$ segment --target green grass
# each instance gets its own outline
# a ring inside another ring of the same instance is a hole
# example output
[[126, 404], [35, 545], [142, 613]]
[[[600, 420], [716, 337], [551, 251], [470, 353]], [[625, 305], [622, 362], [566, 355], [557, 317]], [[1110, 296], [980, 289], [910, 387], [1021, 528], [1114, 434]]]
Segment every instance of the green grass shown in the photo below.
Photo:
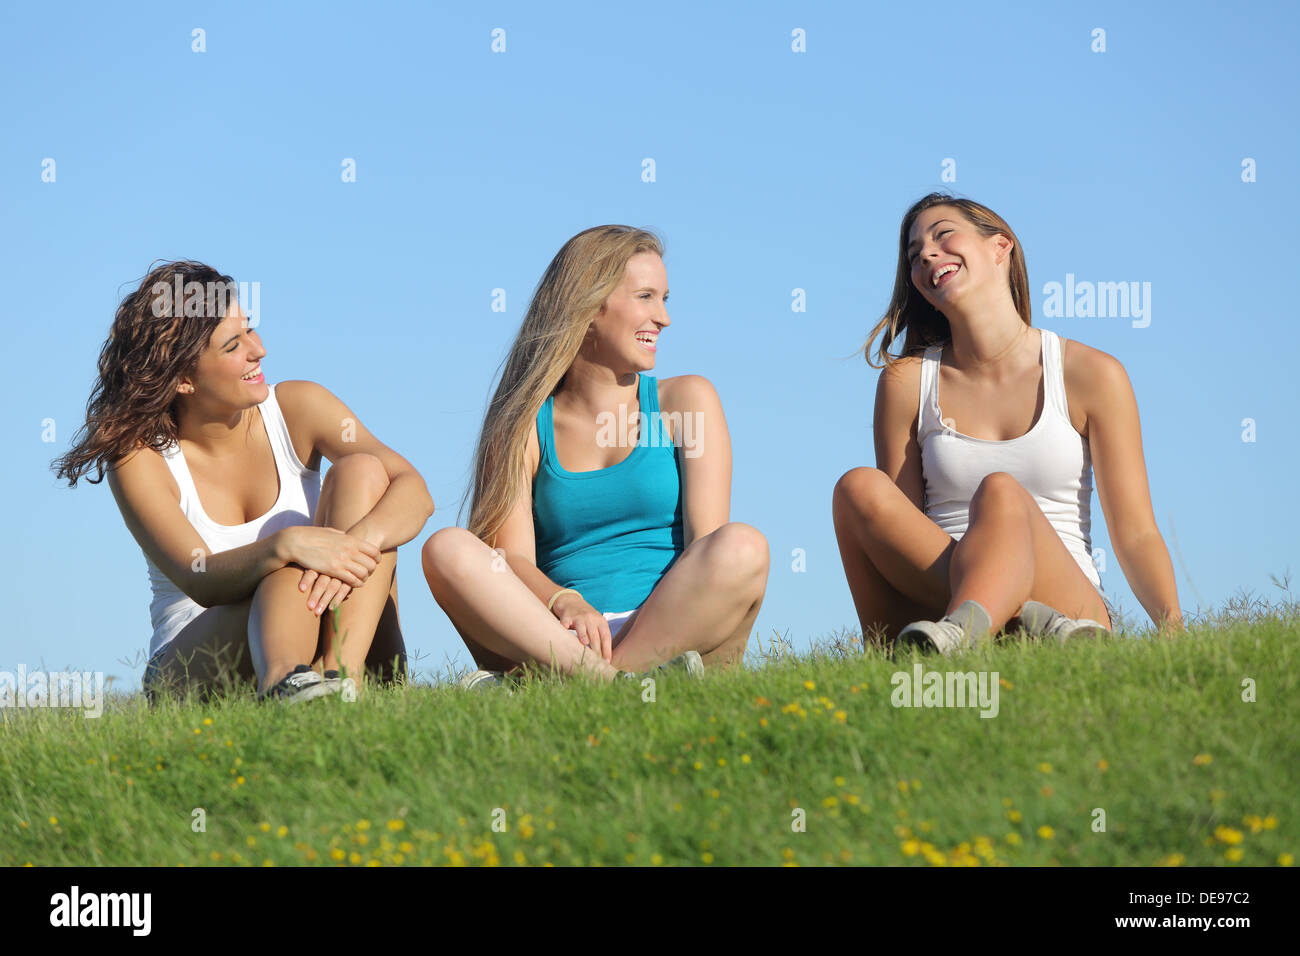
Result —
[[[1272, 865], [1300, 851], [1295, 806], [1300, 750], [1299, 618], [1292, 613], [1212, 622], [1175, 641], [1113, 639], [1058, 648], [1011, 641], [954, 659], [922, 658], [926, 669], [999, 672], [999, 714], [984, 720], [975, 709], [893, 707], [891, 676], [914, 660], [834, 648], [690, 680], [669, 674], [657, 682], [655, 703], [643, 702], [640, 686], [536, 680], [507, 695], [416, 684], [372, 692], [353, 704], [334, 697], [291, 707], [260, 705], [243, 696], [206, 704], [169, 702], [150, 713], [137, 698], [117, 699], [98, 720], [59, 710], [11, 712], [0, 718], [0, 865], [335, 864], [397, 863], [662, 864], [1096, 864]], [[1095, 807], [1106, 811], [1106, 832], [1093, 832]], [[1255, 702], [1242, 701], [1244, 678], [1255, 680]], [[206, 811], [206, 832], [191, 827], [195, 808]], [[792, 829], [798, 808], [805, 812], [804, 832]]]

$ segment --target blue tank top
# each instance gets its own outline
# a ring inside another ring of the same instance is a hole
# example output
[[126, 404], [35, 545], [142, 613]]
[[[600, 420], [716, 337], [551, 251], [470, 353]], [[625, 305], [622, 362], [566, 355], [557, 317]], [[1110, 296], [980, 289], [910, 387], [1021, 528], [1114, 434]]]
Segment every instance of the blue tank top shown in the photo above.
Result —
[[537, 568], [561, 586], [576, 588], [588, 603], [601, 612], [619, 612], [637, 609], [684, 550], [680, 470], [676, 449], [659, 415], [658, 389], [655, 377], [639, 373], [638, 399], [641, 416], [637, 444], [624, 460], [610, 467], [584, 472], [570, 472], [562, 468], [555, 451], [552, 395], [543, 403], [537, 418], [540, 459], [532, 494]]

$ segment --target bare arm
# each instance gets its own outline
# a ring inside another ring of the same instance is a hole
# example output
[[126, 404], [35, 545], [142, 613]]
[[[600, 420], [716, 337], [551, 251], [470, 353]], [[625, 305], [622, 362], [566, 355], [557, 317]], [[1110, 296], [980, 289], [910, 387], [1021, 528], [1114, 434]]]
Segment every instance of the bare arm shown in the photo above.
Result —
[[714, 387], [706, 377], [686, 374], [674, 381], [674, 408], [682, 411], [684, 430], [687, 415], [696, 426], [693, 430], [694, 448], [687, 448], [684, 443], [679, 444], [677, 452], [682, 471], [683, 527], [683, 548], [688, 547], [696, 540], [709, 534], [729, 521], [732, 468], [732, 452], [728, 428], [720, 400]]
[[291, 429], [306, 429], [313, 449], [332, 462], [351, 454], [371, 454], [383, 464], [389, 480], [388, 488], [369, 513], [348, 529], [340, 529], [383, 550], [390, 550], [413, 539], [422, 529], [434, 510], [434, 503], [421, 476], [407, 460], [374, 437], [344, 403], [321, 385], [306, 380], [278, 383], [276, 393]]
[[924, 511], [924, 484], [917, 435], [921, 358], [908, 357], [881, 371], [877, 385], [873, 429], [877, 468], [888, 475], [918, 509]]
[[284, 532], [278, 532], [251, 544], [212, 554], [180, 508], [180, 493], [160, 453], [141, 448], [108, 471], [107, 480], [130, 533], [148, 557], [189, 598], [204, 607], [236, 603], [250, 597], [263, 577], [285, 566], [289, 561]]
[[1182, 619], [1172, 564], [1153, 514], [1143, 450], [1137, 402], [1128, 377], [1121, 363], [1109, 355], [1076, 342], [1068, 343], [1071, 361], [1066, 363], [1067, 390], [1079, 400], [1087, 419], [1086, 426], [1099, 498], [1117, 560], [1134, 593], [1152, 620], [1163, 630], [1181, 626]]

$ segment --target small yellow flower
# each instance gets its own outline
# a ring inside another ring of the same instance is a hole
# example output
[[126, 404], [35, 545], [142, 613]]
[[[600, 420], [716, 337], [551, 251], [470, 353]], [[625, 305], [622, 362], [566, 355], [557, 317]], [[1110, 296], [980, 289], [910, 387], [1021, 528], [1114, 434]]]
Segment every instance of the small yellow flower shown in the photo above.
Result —
[[718, 760], [718, 766], [726, 766], [726, 762], [725, 758], [719, 757]]
[[1241, 860], [1243, 856], [1243, 850], [1238, 847], [1231, 847], [1225, 851], [1225, 858], [1233, 862], [1237, 862]]
[[1039, 771], [1045, 774], [1052, 773], [1053, 769], [1051, 764], [1046, 762], [1040, 762], [1037, 767]]
[[1022, 819], [1022, 815], [1020, 811], [1013, 809], [1008, 812], [1008, 819], [1014, 823], [1019, 823]]
[[334, 860], [339, 861], [346, 859], [347, 854], [342, 848], [335, 848], [331, 850], [331, 856]]
[[698, 771], [702, 769], [703, 765], [701, 761], [694, 761], [693, 768]]
[[371, 825], [369, 819], [360, 819], [355, 825], [357, 830], [364, 831], [369, 829]]
[[1037, 834], [1041, 839], [1050, 840], [1054, 838], [1055, 833], [1052, 827], [1045, 825], [1038, 827]]
[[750, 755], [746, 753], [741, 755], [741, 762], [747, 765], [751, 763]]
[[245, 778], [241, 775], [237, 777], [236, 782], [237, 785], [243, 785], [245, 782]]
[[1097, 767], [1101, 772], [1105, 772], [1108, 770], [1109, 766], [1108, 762], [1104, 759], [1100, 759], [1098, 762]]
[[837, 806], [838, 802], [837, 798], [833, 796], [829, 796], [823, 799], [822, 804], [824, 807], [831, 808]]
[[282, 825], [277, 829], [276, 834], [278, 838], [284, 838], [288, 833], [288, 829], [286, 825]]
[[1017, 833], [1011, 832], [1006, 835], [1005, 840], [1009, 845], [1018, 846], [1022, 843], [1021, 837]]
[[1243, 834], [1239, 831], [1233, 828], [1220, 825], [1214, 829], [1214, 837], [1220, 841], [1232, 845], [1239, 844], [1243, 838]]
[[246, 842], [247, 846], [252, 847], [256, 847], [256, 837], [252, 835], [246, 836]]
[[703, 852], [701, 856], [702, 861], [707, 864], [712, 863], [714, 859], [713, 854], [707, 852]]
[[269, 832], [271, 829], [271, 825], [267, 822], [263, 821], [260, 825], [259, 829], [263, 832]]
[[913, 838], [905, 841], [901, 847], [903, 853], [908, 856], [915, 856], [920, 850], [921, 845], [919, 841]]
[[834, 719], [842, 723], [847, 723], [847, 713], [843, 710], [836, 710], [833, 715]]
[[842, 776], [836, 776], [834, 779], [835, 786], [839, 787], [843, 787], [846, 783], [846, 779]]
[[898, 788], [901, 793], [908, 793], [908, 782], [905, 780], [899, 780], [897, 784]]
[[47, 819], [49, 819], [49, 823], [53, 826], [57, 826], [59, 822], [57, 816], [51, 816]]
[[1270, 814], [1263, 819], [1262, 824], [1264, 829], [1268, 830], [1275, 829], [1277, 825], [1277, 821], [1276, 817]]
[[1288, 867], [1292, 866], [1294, 862], [1294, 858], [1292, 854], [1283, 852], [1279, 855], [1277, 861], [1279, 866]]
[[1174, 867], [1179, 866], [1185, 861], [1185, 855], [1178, 853], [1173, 853], [1161, 860], [1160, 865], [1163, 866]]
[[1192, 762], [1195, 766], [1205, 766], [1210, 764], [1213, 758], [1210, 754], [1206, 753], [1194, 755]]
[[1013, 689], [1013, 684], [1009, 681], [1004, 678], [999, 677], [999, 684], [1005, 689]]
[[387, 823], [387, 829], [394, 832], [402, 830], [405, 826], [404, 820], [400, 819], [390, 819]]
[[802, 683], [804, 688], [810, 691], [815, 690], [816, 684], [811, 680], [807, 680]]
[[203, 719], [203, 725], [208, 726], [212, 726], [213, 722], [212, 718], [208, 717]]
[[651, 857], [651, 861], [652, 865], [657, 866], [661, 865], [663, 861], [662, 855], [658, 853], [654, 853]]

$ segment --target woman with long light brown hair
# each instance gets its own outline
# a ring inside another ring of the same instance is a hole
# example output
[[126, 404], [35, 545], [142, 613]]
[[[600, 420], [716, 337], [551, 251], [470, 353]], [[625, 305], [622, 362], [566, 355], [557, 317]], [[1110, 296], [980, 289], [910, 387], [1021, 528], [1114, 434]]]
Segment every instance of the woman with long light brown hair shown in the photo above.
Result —
[[[1115, 555], [1143, 608], [1163, 630], [1180, 626], [1181, 616], [1172, 566], [1152, 512], [1135, 395], [1121, 363], [1106, 353], [1033, 327], [1028, 278], [1022, 246], [1005, 219], [974, 201], [933, 193], [914, 204], [902, 219], [893, 300], [866, 345], [881, 339], [872, 366], [880, 368], [874, 416], [876, 467], [848, 471], [834, 487], [833, 516], [844, 569], [863, 631], [882, 629], [888, 638], [947, 653], [969, 646], [1013, 621], [1031, 633], [1064, 639], [1110, 630], [1114, 618], [1091, 555], [1090, 520], [1093, 468]], [[900, 352], [889, 349], [902, 336]]]
[[608, 224], [571, 237], [550, 263], [532, 299], [485, 417], [477, 449], [469, 527], [438, 530], [423, 546], [424, 570], [433, 595], [458, 630], [480, 668], [465, 685], [497, 681], [500, 674], [530, 663], [607, 680], [674, 660], [694, 674], [705, 665], [724, 665], [741, 658], [764, 596], [768, 566], [767, 541], [753, 526], [730, 521], [731, 445], [720, 401], [710, 381], [699, 375], [651, 377], [662, 332], [670, 325], [662, 244], [651, 232]]
[[[120, 305], [101, 355], [85, 423], [71, 449], [53, 465], [72, 485], [93, 469], [95, 484], [106, 476], [125, 522], [144, 554], [153, 593], [151, 637], [144, 684], [151, 698], [160, 687], [190, 687], [204, 694], [255, 678], [262, 696], [299, 701], [339, 691], [348, 678], [359, 683], [365, 670], [384, 680], [405, 671], [405, 649], [397, 617], [395, 577], [396, 547], [417, 535], [434, 508], [424, 482], [409, 462], [375, 438], [337, 396], [311, 381], [265, 382], [262, 361], [268, 353], [253, 323], [243, 311], [232, 279], [201, 263], [180, 260], [154, 268]], [[322, 484], [320, 470], [322, 458], [333, 463]]]

